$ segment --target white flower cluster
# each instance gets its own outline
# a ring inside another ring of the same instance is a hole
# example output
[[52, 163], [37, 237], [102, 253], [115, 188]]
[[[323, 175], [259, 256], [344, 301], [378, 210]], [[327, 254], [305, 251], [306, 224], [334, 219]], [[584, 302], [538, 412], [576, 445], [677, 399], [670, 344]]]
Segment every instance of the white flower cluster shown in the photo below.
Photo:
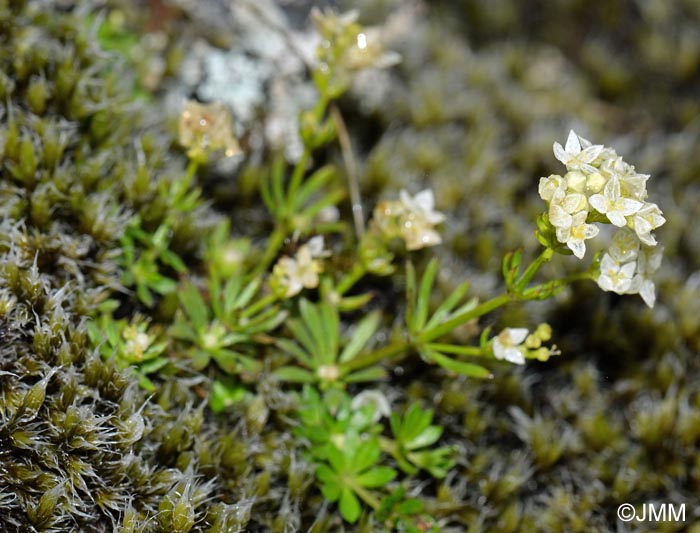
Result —
[[407, 191], [401, 189], [399, 200], [382, 202], [375, 208], [374, 216], [375, 223], [386, 239], [399, 237], [405, 242], [407, 250], [412, 251], [437, 245], [442, 242], [440, 235], [434, 228], [445, 220], [445, 215], [435, 209], [435, 202], [432, 190], [426, 189], [412, 197]]
[[529, 330], [525, 328], [505, 328], [497, 336], [493, 338], [492, 347], [493, 354], [496, 359], [503, 360], [516, 364], [524, 365], [526, 358], [537, 359], [541, 361], [547, 361], [551, 356], [560, 354], [560, 351], [555, 346], [549, 347], [543, 346], [543, 342], [551, 341], [552, 329], [548, 324], [544, 323], [539, 325], [533, 333], [529, 335]]
[[554, 175], [540, 179], [539, 194], [549, 205], [549, 221], [555, 227], [558, 241], [565, 244], [579, 260], [585, 255], [586, 247], [585, 241], [598, 235], [600, 229], [586, 220], [606, 221], [619, 228], [613, 238], [613, 244], [602, 257], [597, 283], [604, 290], [624, 294], [640, 294], [648, 306], [653, 307], [655, 300], [655, 291], [650, 276], [659, 266], [661, 258], [661, 247], [656, 248], [657, 242], [651, 232], [666, 222], [656, 203], [647, 202], [646, 182], [650, 175], [639, 174], [612, 149], [601, 145], [594, 145], [571, 130], [565, 146], [555, 142], [553, 148], [556, 158], [566, 166], [568, 171], [564, 176]]
[[274, 292], [282, 298], [291, 298], [300, 292], [305, 288], [309, 289], [316, 288], [319, 283], [319, 275], [323, 270], [323, 265], [321, 259], [329, 254], [324, 249], [323, 236], [315, 236], [306, 243], [299, 247], [294, 257], [282, 256], [275, 265], [270, 280], [270, 285]]

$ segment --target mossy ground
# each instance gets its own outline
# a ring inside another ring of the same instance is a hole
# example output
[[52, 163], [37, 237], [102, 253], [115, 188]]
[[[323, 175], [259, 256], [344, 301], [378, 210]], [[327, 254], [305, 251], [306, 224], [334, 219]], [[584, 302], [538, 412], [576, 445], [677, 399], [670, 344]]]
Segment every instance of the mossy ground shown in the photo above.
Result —
[[[533, 220], [542, 209], [536, 190], [538, 177], [554, 172], [551, 145], [575, 125], [583, 135], [613, 146], [652, 178], [649, 185], [669, 221], [657, 234], [667, 251], [658, 279], [659, 302], [652, 312], [636, 298], [603, 294], [592, 284], [577, 286], [548, 302], [511, 307], [494, 319], [507, 326], [550, 321], [564, 356], [518, 370], [500, 366], [492, 383], [455, 379], [410, 362], [401, 366], [383, 388], [396, 403], [422, 398], [446, 429], [444, 440], [458, 448], [458, 467], [443, 481], [428, 480], [413, 487], [447, 531], [616, 531], [618, 504], [654, 502], [686, 503], [686, 524], [653, 524], [658, 531], [696, 530], [700, 523], [696, 503], [700, 489], [700, 319], [700, 234], [694, 224], [700, 214], [700, 77], [700, 7], [697, 2], [550, 2], [536, 10], [514, 0], [484, 3], [466, 1], [408, 5], [398, 2], [360, 2], [355, 5], [370, 22], [404, 19], [391, 44], [405, 59], [378, 84], [359, 84], [341, 103], [360, 160], [363, 195], [367, 207], [401, 189], [434, 188], [439, 209], [448, 212], [439, 284], [446, 295], [464, 278], [473, 279], [472, 293], [486, 297], [498, 289], [502, 254], [517, 246], [534, 251]], [[39, 3], [0, 0], [0, 70], [2, 162], [0, 184], [0, 522], [6, 531], [296, 531], [377, 530], [377, 524], [344, 525], [312, 485], [311, 467], [302, 457], [303, 444], [286, 428], [292, 400], [275, 382], [263, 377], [254, 400], [215, 417], [197, 392], [209, 378], [185, 372], [164, 377], [153, 396], [140, 389], [133, 378], [92, 353], [84, 320], [121, 283], [117, 252], [128, 216], [139, 213], [150, 231], [172, 219], [172, 247], [196, 272], [204, 236], [217, 218], [231, 217], [233, 231], [265, 235], [263, 212], [246, 191], [244, 177], [203, 171], [204, 200], [194, 211], [181, 212], [158, 192], [185, 172], [185, 159], [173, 144], [167, 120], [178, 113], [158, 102], [177, 81], [178, 56], [197, 35], [207, 34], [207, 18], [197, 16], [198, 3], [168, 8], [163, 30], [171, 44], [158, 52], [168, 59], [160, 86], [133, 79], [113, 51], [105, 54], [87, 21], [95, 20], [93, 6], [39, 8]], [[378, 305], [389, 309], [404, 280], [397, 276], [394, 287], [376, 283]], [[123, 294], [121, 313], [147, 312], [133, 295]], [[173, 315], [166, 299], [152, 314], [165, 324]], [[133, 20], [154, 20], [145, 7]], [[150, 101], [137, 97], [146, 84]]]

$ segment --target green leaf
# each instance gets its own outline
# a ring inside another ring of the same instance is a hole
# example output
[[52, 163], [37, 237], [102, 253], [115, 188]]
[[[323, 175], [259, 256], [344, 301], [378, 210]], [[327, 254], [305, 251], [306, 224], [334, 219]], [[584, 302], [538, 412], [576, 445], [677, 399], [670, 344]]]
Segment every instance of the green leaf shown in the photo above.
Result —
[[187, 272], [187, 268], [183, 261], [173, 252], [167, 249], [161, 251], [160, 257], [163, 262], [164, 263], [170, 266], [179, 273], [183, 273]]
[[316, 369], [314, 363], [307, 353], [296, 343], [288, 339], [280, 338], [275, 341], [275, 344], [284, 351], [296, 358], [298, 362], [307, 367], [307, 368]]
[[291, 319], [286, 322], [287, 326], [291, 331], [296, 340], [300, 342], [303, 347], [305, 348], [307, 353], [312, 357], [314, 364], [309, 366], [315, 367], [321, 364], [318, 358], [318, 353], [319, 349], [314, 339], [307, 328], [304, 323], [295, 319]]
[[416, 308], [415, 325], [415, 330], [420, 331], [425, 325], [429, 310], [430, 296], [435, 278], [437, 273], [438, 263], [437, 259], [433, 258], [430, 262], [422, 278], [420, 286]]
[[340, 494], [339, 509], [342, 517], [347, 521], [351, 523], [355, 523], [359, 517], [361, 512], [360, 504], [357, 498], [350, 488], [343, 487]]
[[432, 445], [439, 439], [443, 432], [443, 427], [432, 425], [422, 430], [421, 433], [409, 441], [402, 444], [408, 449], [412, 450]]
[[237, 383], [229, 384], [219, 380], [214, 380], [209, 398], [209, 404], [213, 412], [218, 413], [222, 411], [245, 398], [247, 391], [244, 387]]
[[144, 363], [139, 366], [139, 371], [145, 374], [149, 374], [155, 372], [159, 370], [168, 364], [168, 358], [157, 358], [148, 361]]
[[455, 288], [452, 292], [437, 309], [428, 322], [425, 327], [427, 331], [438, 325], [446, 318], [447, 318], [452, 310], [457, 304], [467, 293], [470, 285], [469, 282], [464, 282]]
[[362, 472], [373, 465], [378, 461], [381, 452], [379, 443], [376, 438], [371, 438], [367, 440], [358, 442], [355, 452], [350, 459], [350, 469], [354, 472]]
[[156, 388], [152, 381], [145, 375], [137, 372], [139, 385], [145, 390], [152, 392], [156, 391]]
[[337, 475], [331, 468], [324, 464], [318, 466], [316, 472], [316, 476], [322, 483], [322, 492], [325, 499], [331, 502], [337, 501], [340, 496], [341, 489]]
[[324, 362], [327, 364], [332, 364], [336, 362], [339, 346], [339, 316], [335, 308], [325, 302], [318, 305], [320, 313], [323, 332], [325, 356]]
[[152, 280], [149, 280], [149, 284], [151, 289], [159, 294], [164, 295], [169, 294], [175, 291], [177, 287], [177, 283], [173, 280], [165, 277], [159, 274], [155, 274]]
[[300, 187], [293, 200], [293, 209], [296, 211], [300, 211], [304, 203], [315, 193], [320, 190], [323, 186], [334, 178], [336, 174], [335, 166], [331, 165], [327, 165], [322, 167], [309, 176], [301, 187]]
[[341, 353], [339, 358], [339, 362], [344, 363], [354, 358], [359, 353], [376, 331], [379, 325], [381, 316], [379, 312], [375, 311], [362, 320], [354, 331], [350, 342], [345, 347]]
[[254, 280], [246, 285], [237, 300], [236, 304], [237, 308], [242, 308], [246, 306], [256, 294], [260, 286], [260, 280]]
[[387, 377], [387, 373], [384, 368], [377, 366], [373, 366], [348, 374], [341, 379], [346, 383], [356, 383], [374, 381], [385, 379]]
[[487, 379], [492, 377], [491, 371], [479, 365], [454, 360], [435, 351], [429, 350], [424, 350], [427, 357], [442, 367], [449, 371], [466, 376]]
[[194, 370], [202, 370], [207, 367], [211, 359], [210, 354], [205, 351], [201, 350], [194, 350], [191, 357], [192, 361], [192, 366]]
[[137, 295], [141, 302], [149, 308], [153, 306], [154, 302], [152, 295], [148, 289], [145, 285], [141, 283], [137, 285]]
[[394, 469], [385, 466], [381, 466], [372, 469], [360, 475], [356, 478], [357, 482], [364, 487], [371, 488], [381, 487], [395, 478], [397, 473]]
[[317, 377], [312, 373], [300, 368], [291, 366], [283, 366], [274, 371], [272, 375], [283, 381], [301, 383], [312, 383], [317, 381]]
[[338, 303], [337, 306], [338, 310], [342, 312], [350, 312], [355, 311], [365, 306], [374, 297], [374, 293], [367, 293], [363, 294], [343, 297]]
[[416, 301], [416, 276], [415, 269], [409, 260], [406, 264], [406, 305], [405, 318], [408, 328], [411, 333], [416, 333], [417, 331], [415, 319], [415, 315], [416, 311], [415, 307]]
[[196, 328], [201, 329], [207, 325], [209, 318], [209, 311], [198, 289], [190, 282], [186, 282], [178, 293], [178, 297], [183, 309]]
[[302, 211], [301, 215], [310, 219], [313, 219], [320, 212], [327, 207], [334, 206], [340, 202], [345, 196], [345, 190], [339, 189], [329, 192], [318, 200]]

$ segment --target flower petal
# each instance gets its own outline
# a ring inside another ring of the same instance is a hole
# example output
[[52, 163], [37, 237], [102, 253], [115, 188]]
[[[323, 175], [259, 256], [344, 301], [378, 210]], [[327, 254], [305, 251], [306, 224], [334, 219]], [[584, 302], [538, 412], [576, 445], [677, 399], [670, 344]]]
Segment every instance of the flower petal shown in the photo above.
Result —
[[566, 151], [570, 156], [579, 154], [581, 151], [581, 147], [580, 142], [578, 137], [573, 130], [570, 130], [566, 143], [565, 147]]

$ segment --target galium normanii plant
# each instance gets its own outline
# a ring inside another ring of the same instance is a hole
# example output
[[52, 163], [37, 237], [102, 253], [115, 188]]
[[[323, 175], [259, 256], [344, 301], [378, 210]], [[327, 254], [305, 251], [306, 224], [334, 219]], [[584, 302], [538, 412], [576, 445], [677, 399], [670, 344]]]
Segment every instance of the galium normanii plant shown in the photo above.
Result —
[[388, 523], [399, 518], [410, 521], [410, 517], [421, 512], [421, 506], [417, 507], [404, 497], [399, 483], [388, 486], [400, 473], [391, 465], [389, 457], [394, 458], [402, 471], [408, 475], [415, 475], [421, 467], [437, 478], [442, 478], [453, 464], [451, 447], [431, 448], [443, 432], [442, 426], [432, 425], [432, 412], [414, 404], [410, 406], [403, 417], [391, 414], [391, 426], [394, 437], [382, 436], [384, 425], [379, 422], [390, 410], [389, 403], [379, 391], [365, 390], [352, 398], [340, 389], [329, 389], [322, 394], [306, 385], [299, 398], [298, 425], [294, 432], [309, 442], [309, 456], [316, 465], [316, 476], [320, 483], [323, 495], [330, 501], [338, 503], [341, 516], [349, 522], [356, 522], [361, 512], [361, 501], [375, 510], [384, 509], [382, 521]]
[[346, 384], [378, 380], [386, 376], [385, 370], [379, 366], [371, 366], [355, 372], [347, 371], [344, 365], [352, 360], [362, 351], [378, 329], [380, 317], [378, 312], [370, 313], [359, 322], [354, 331], [350, 340], [341, 347], [340, 321], [337, 309], [327, 302], [313, 304], [303, 298], [299, 303], [300, 319], [288, 319], [286, 324], [293, 334], [294, 341], [282, 338], [277, 340], [277, 345], [283, 350], [293, 356], [299, 366], [284, 366], [275, 370], [274, 375], [284, 381], [303, 383], [314, 383], [322, 388]]
[[[117, 368], [122, 369], [132, 367], [139, 380], [140, 385], [144, 388], [151, 391], [155, 390], [155, 386], [147, 376], [162, 369], [169, 361], [165, 354], [168, 345], [167, 341], [163, 341], [162, 330], [150, 325], [146, 319], [137, 316], [130, 321], [123, 319], [115, 320], [110, 313], [100, 315], [96, 320], [88, 322], [87, 327], [88, 336], [93, 346], [97, 347], [103, 358], [107, 359], [115, 358]], [[103, 305], [103, 308], [108, 309], [115, 306]]]
[[[247, 394], [236, 378], [269, 370], [279, 382], [303, 386], [296, 410], [295, 434], [307, 442], [320, 490], [329, 502], [337, 502], [341, 516], [350, 523], [358, 520], [364, 506], [387, 514], [386, 523], [408, 523], [421, 511], [407, 502], [396, 502], [402, 476], [426, 475], [442, 479], [454, 465], [453, 447], [439, 445], [443, 429], [433, 422], [433, 412], [412, 404], [402, 414], [390, 413], [388, 429], [378, 421], [387, 414], [379, 401], [365, 403], [367, 390], [349, 396], [362, 383], [387, 377], [386, 368], [413, 354], [450, 376], [459, 374], [482, 379], [493, 377], [493, 359], [522, 365], [529, 359], [544, 361], [557, 354], [548, 324], [504, 328], [494, 336], [487, 327], [470, 346], [454, 340], [454, 331], [510, 303], [551, 298], [576, 280], [594, 279], [603, 290], [641, 294], [647, 304], [654, 304], [652, 275], [661, 257], [651, 232], [665, 222], [657, 206], [646, 201], [645, 176], [638, 174], [612, 150], [570, 134], [565, 148], [555, 142], [554, 155], [567, 166], [568, 173], [540, 179], [539, 192], [548, 209], [538, 218], [536, 236], [544, 248], [528, 265], [521, 250], [508, 253], [502, 261], [504, 292], [486, 301], [468, 297], [469, 282], [461, 283], [435, 307], [430, 304], [440, 265], [436, 258], [420, 273], [406, 260], [406, 299], [403, 325], [385, 345], [373, 346], [382, 325], [378, 311], [358, 320], [349, 339], [342, 333], [348, 319], [341, 313], [363, 309], [372, 294], [353, 294], [353, 289], [364, 276], [389, 276], [399, 268], [397, 242], [409, 253], [440, 244], [439, 225], [445, 221], [429, 188], [413, 196], [402, 189], [397, 199], [379, 202], [366, 231], [358, 231], [355, 245], [339, 251], [331, 233], [345, 231], [343, 222], [315, 224], [321, 211], [336, 207], [346, 193], [334, 166], [310, 168], [314, 152], [334, 139], [339, 125], [329, 117], [328, 108], [347, 89], [352, 71], [369, 66], [385, 66], [389, 61], [382, 48], [356, 22], [355, 16], [315, 12], [314, 17], [323, 40], [312, 73], [320, 97], [315, 107], [301, 114], [298, 125], [305, 150], [290, 172], [283, 158], [276, 158], [258, 188], [274, 226], [262, 252], [249, 254], [258, 261], [249, 271], [244, 257], [254, 247], [250, 240], [228, 240], [229, 227], [216, 231], [217, 250], [206, 252], [210, 268], [204, 290], [187, 281], [180, 284], [180, 311], [171, 332], [185, 347], [200, 371], [209, 366], [210, 374], [225, 373], [225, 379], [215, 378], [212, 407], [219, 410]], [[209, 116], [196, 120], [203, 108], [191, 105], [183, 112], [181, 139], [191, 159], [189, 177], [213, 150], [238, 151], [230, 135], [230, 119]], [[608, 251], [595, 257], [588, 269], [557, 279], [534, 281], [542, 266], [558, 254], [585, 257], [587, 241], [600, 235], [599, 223], [618, 227]], [[298, 245], [294, 252], [280, 253], [290, 240]], [[205, 113], [226, 111], [213, 105]]]

